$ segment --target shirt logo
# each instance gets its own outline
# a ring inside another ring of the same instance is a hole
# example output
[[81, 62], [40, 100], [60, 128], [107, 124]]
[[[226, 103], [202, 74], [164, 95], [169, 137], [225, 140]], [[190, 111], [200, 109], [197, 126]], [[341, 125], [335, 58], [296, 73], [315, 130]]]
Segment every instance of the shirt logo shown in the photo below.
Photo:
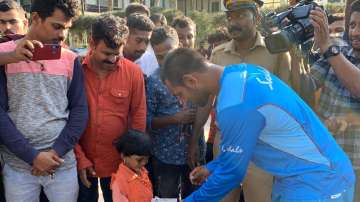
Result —
[[243, 149], [239, 146], [233, 146], [229, 145], [231, 146], [223, 146], [221, 147], [221, 151], [225, 153], [226, 152], [235, 153], [239, 154], [243, 153]]
[[264, 71], [264, 78], [256, 77], [256, 79], [260, 84], [264, 85], [268, 85], [269, 88], [272, 92], [273, 88], [273, 83], [270, 73], [268, 71]]

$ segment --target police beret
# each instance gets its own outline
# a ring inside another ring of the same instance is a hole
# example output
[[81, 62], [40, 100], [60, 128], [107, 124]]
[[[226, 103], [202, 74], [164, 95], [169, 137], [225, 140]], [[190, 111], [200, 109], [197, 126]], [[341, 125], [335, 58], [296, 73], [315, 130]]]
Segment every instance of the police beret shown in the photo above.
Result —
[[260, 7], [265, 3], [261, 0], [223, 0], [224, 7], [225, 7], [227, 11], [232, 11], [240, 9], [247, 9], [249, 8], [254, 9], [258, 7]]

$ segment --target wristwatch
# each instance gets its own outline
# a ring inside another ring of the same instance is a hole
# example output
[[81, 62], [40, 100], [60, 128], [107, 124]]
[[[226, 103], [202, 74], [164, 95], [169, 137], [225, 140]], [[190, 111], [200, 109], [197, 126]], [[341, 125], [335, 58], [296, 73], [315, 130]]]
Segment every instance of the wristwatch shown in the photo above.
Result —
[[328, 59], [329, 58], [337, 55], [340, 54], [340, 47], [336, 45], [332, 45], [323, 53], [323, 57], [326, 59]]

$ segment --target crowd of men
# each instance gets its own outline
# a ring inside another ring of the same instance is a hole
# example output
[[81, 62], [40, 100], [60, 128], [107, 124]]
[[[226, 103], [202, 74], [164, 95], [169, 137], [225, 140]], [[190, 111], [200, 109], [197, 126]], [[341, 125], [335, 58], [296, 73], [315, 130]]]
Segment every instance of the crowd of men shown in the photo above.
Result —
[[[124, 19], [108, 14], [98, 16], [91, 26], [86, 55], [83, 59], [68, 48], [65, 42], [68, 32], [81, 10], [78, 0], [33, 0], [29, 16], [14, 0], [1, 0], [0, 7], [0, 127], [2, 189], [0, 201], [17, 202], [47, 201], [56, 202], [98, 202], [100, 185], [104, 202], [127, 200], [111, 189], [112, 177], [120, 165], [127, 163], [114, 145], [117, 139], [132, 129], [147, 134], [151, 140], [151, 156], [146, 166], [154, 196], [162, 198], [182, 198], [186, 201], [263, 202], [316, 202], [360, 202], [360, 86], [356, 81], [360, 76], [360, 1], [355, 1], [350, 8], [348, 30], [340, 44], [330, 36], [327, 15], [320, 7], [310, 12], [310, 20], [314, 28], [313, 50], [321, 57], [312, 63], [295, 50], [276, 54], [269, 53], [259, 28], [262, 2], [258, 0], [223, 0], [227, 24], [208, 35], [209, 49], [202, 45], [196, 50], [196, 24], [188, 16], [176, 16], [169, 25], [165, 16], [159, 13], [151, 14], [149, 8], [136, 2], [126, 7]], [[58, 44], [62, 47], [60, 59], [33, 60], [34, 50], [47, 44]], [[211, 116], [210, 136], [205, 142], [204, 125]], [[139, 165], [145, 164], [143, 158], [133, 162]]]

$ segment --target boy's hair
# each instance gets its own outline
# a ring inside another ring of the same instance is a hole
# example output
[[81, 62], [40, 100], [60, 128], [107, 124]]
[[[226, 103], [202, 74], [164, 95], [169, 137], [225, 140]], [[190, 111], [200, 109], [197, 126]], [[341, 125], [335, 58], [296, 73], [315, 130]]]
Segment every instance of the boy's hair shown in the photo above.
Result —
[[20, 4], [13, 0], [2, 0], [4, 1], [0, 1], [0, 12], [6, 12], [14, 9], [15, 10], [20, 14], [24, 16], [26, 19], [26, 13]]
[[150, 137], [146, 134], [140, 131], [134, 130], [129, 130], [129, 131], [115, 140], [114, 145], [119, 153], [121, 153], [126, 156], [136, 155], [141, 156], [150, 156], [151, 154], [151, 147], [152, 145]]
[[167, 21], [166, 17], [162, 14], [160, 13], [156, 13], [152, 15], [151, 14], [150, 19], [154, 22], [152, 23], [160, 22], [161, 26], [163, 26], [167, 25]]
[[137, 13], [144, 14], [148, 16], [149, 18], [150, 14], [150, 11], [148, 7], [142, 4], [138, 3], [132, 3], [128, 5], [125, 10], [125, 16], [128, 17], [132, 14]]
[[196, 31], [196, 25], [192, 19], [188, 17], [184, 16], [180, 16], [175, 18], [174, 19], [172, 22], [171, 26], [175, 28], [177, 27], [182, 28], [189, 27], [193, 27]]
[[31, 5], [31, 13], [36, 12], [43, 20], [53, 15], [53, 12], [57, 9], [61, 10], [65, 15], [66, 17], [70, 19], [79, 16], [80, 12], [80, 4], [78, 0], [34, 0]]
[[360, 12], [360, 1], [358, 0], [354, 1], [351, 5], [350, 10], [350, 15], [354, 12]]
[[150, 18], [145, 15], [136, 13], [135, 14], [131, 14], [131, 15], [127, 17], [127, 25], [131, 32], [132, 29], [137, 29], [137, 30], [150, 32], [153, 31], [154, 27], [155, 27], [154, 23], [150, 20]]
[[150, 41], [152, 46], [154, 46], [162, 43], [168, 39], [170, 39], [174, 41], [174, 42], [178, 44], [179, 42], [178, 35], [175, 29], [169, 26], [161, 26], [163, 27], [156, 28], [153, 32], [151, 36], [151, 37]]
[[113, 49], [118, 48], [125, 43], [126, 38], [128, 37], [129, 31], [126, 25], [126, 21], [123, 19], [119, 17], [117, 17], [113, 15], [103, 15], [98, 17], [92, 25], [91, 30], [91, 35], [92, 39], [95, 43], [96, 44], [103, 40], [104, 42], [108, 47]]
[[169, 80], [172, 84], [179, 85], [183, 85], [183, 75], [188, 74], [195, 72], [201, 72], [205, 70], [207, 66], [205, 58], [197, 51], [187, 48], [178, 48], [168, 54], [167, 55], [164, 61], [164, 63], [160, 68], [160, 76], [163, 81]]

